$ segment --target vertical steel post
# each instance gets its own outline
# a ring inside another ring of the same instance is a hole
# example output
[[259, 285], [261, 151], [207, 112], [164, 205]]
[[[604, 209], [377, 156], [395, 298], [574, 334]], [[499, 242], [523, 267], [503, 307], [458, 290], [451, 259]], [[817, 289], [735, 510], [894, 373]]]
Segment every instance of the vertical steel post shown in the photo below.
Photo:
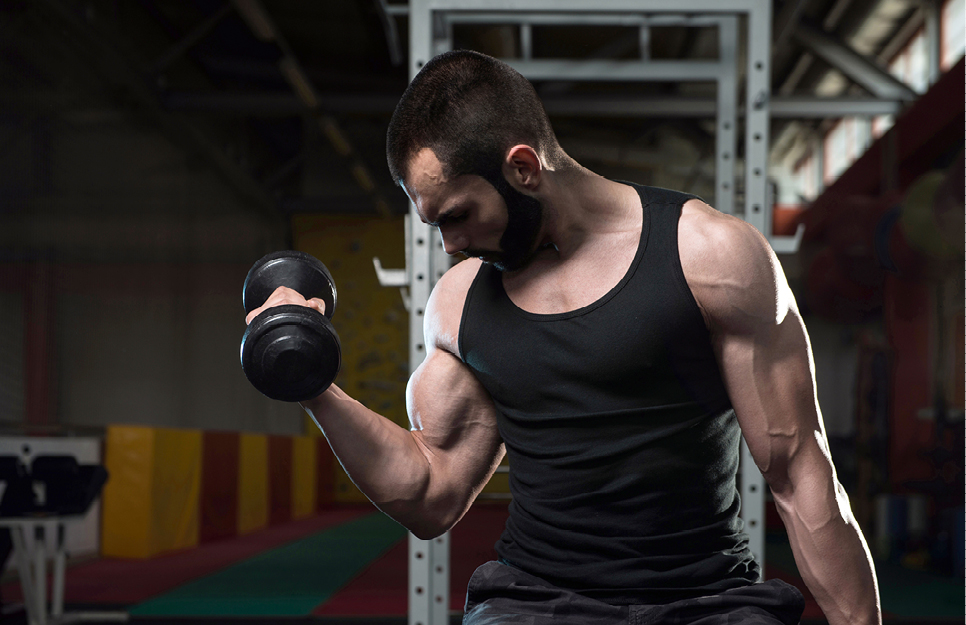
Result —
[[737, 51], [738, 41], [736, 16], [721, 17], [718, 28], [719, 36], [719, 61], [721, 69], [717, 83], [715, 192], [713, 202], [716, 209], [728, 214], [734, 214], [734, 190], [735, 176], [734, 171], [737, 131]]
[[[408, 625], [442, 625], [448, 622], [449, 594], [449, 536], [445, 535], [430, 541], [421, 540], [409, 534], [409, 576]], [[440, 255], [442, 248], [439, 238], [431, 228], [423, 223], [411, 204], [409, 216], [410, 229], [407, 272], [410, 279], [410, 372], [415, 371], [426, 355], [423, 328], [425, 310], [432, 287], [445, 270]], [[437, 53], [442, 38], [448, 38], [449, 32], [440, 32], [441, 22], [433, 13], [425, 0], [410, 0], [409, 15], [410, 41], [409, 67], [410, 79]]]
[[[748, 30], [745, 150], [745, 210], [744, 219], [753, 225], [768, 239], [772, 239], [772, 209], [767, 197], [767, 174], [768, 170], [770, 82], [771, 16], [771, 2], [756, 2], [748, 14]], [[741, 513], [749, 539], [749, 547], [764, 570], [765, 559], [764, 520], [765, 496], [764, 478], [756, 466], [746, 443], [742, 438], [741, 451]]]

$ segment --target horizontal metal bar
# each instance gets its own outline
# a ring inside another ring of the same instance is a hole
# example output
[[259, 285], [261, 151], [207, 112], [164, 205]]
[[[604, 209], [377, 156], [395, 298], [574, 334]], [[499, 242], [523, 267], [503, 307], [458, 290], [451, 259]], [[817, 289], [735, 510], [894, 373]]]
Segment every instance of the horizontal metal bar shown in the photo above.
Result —
[[[591, 2], [584, 0], [427, 0], [423, 3], [431, 11], [439, 10], [452, 11], [543, 11], [589, 13], [646, 11], [647, 12], [669, 12], [669, 3], [665, 0], [611, 0]], [[672, 12], [677, 13], [749, 13], [760, 5], [761, 0], [675, 0]]]
[[863, 116], [870, 117], [898, 113], [901, 109], [902, 103], [898, 101], [878, 98], [824, 98], [802, 97], [776, 97], [771, 100], [770, 113], [772, 118], [828, 118], [852, 116]]
[[715, 26], [724, 18], [700, 15], [644, 15], [640, 13], [632, 14], [594, 14], [586, 15], [564, 14], [529, 13], [514, 12], [510, 13], [494, 12], [477, 13], [463, 12], [451, 12], [443, 14], [445, 21], [451, 24], [523, 24], [549, 26], [573, 25], [578, 26], [627, 26], [631, 27], [648, 26]]
[[579, 95], [563, 95], [542, 98], [547, 114], [574, 117], [641, 117], [645, 116], [701, 118], [716, 116], [716, 100], [711, 98], [685, 98], [611, 95], [606, 97]]
[[699, 61], [645, 61], [581, 60], [536, 60], [526, 61], [514, 59], [502, 59], [509, 65], [531, 80], [607, 81], [715, 81], [722, 72], [721, 64], [717, 62]]

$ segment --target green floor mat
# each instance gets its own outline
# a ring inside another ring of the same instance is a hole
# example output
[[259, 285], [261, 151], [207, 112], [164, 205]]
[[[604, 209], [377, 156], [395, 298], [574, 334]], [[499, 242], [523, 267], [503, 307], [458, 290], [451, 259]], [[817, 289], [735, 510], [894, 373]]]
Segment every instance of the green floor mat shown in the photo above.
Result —
[[192, 581], [170, 592], [135, 606], [130, 611], [131, 616], [305, 616], [406, 535], [405, 529], [381, 513], [374, 513], [246, 560], [217, 573]]

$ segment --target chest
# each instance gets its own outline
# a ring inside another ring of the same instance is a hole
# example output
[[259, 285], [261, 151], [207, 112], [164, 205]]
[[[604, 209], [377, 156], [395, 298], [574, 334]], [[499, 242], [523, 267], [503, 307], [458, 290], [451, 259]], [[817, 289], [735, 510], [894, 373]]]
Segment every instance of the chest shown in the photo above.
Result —
[[638, 251], [641, 234], [640, 229], [628, 232], [614, 233], [584, 247], [578, 254], [563, 260], [555, 253], [547, 252], [537, 257], [525, 271], [513, 276], [503, 276], [503, 286], [507, 295], [514, 305], [527, 312], [537, 314], [561, 314], [590, 306], [611, 292], [625, 277], [631, 269]]

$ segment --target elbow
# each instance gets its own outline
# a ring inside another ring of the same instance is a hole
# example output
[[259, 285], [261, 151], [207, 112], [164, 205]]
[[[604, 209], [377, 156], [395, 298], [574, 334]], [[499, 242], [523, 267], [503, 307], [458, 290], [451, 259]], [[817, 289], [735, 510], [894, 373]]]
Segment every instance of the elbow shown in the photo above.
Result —
[[449, 528], [443, 525], [423, 524], [416, 524], [408, 528], [410, 532], [420, 540], [429, 541], [438, 538], [447, 532]]
[[414, 536], [421, 540], [433, 540], [448, 532], [457, 522], [448, 515], [430, 514], [425, 512], [410, 519], [408, 523], [402, 523]]
[[427, 502], [397, 502], [376, 504], [379, 509], [399, 523], [421, 540], [432, 540], [446, 533], [454, 526], [461, 516], [455, 513], [447, 507], [431, 504]]

